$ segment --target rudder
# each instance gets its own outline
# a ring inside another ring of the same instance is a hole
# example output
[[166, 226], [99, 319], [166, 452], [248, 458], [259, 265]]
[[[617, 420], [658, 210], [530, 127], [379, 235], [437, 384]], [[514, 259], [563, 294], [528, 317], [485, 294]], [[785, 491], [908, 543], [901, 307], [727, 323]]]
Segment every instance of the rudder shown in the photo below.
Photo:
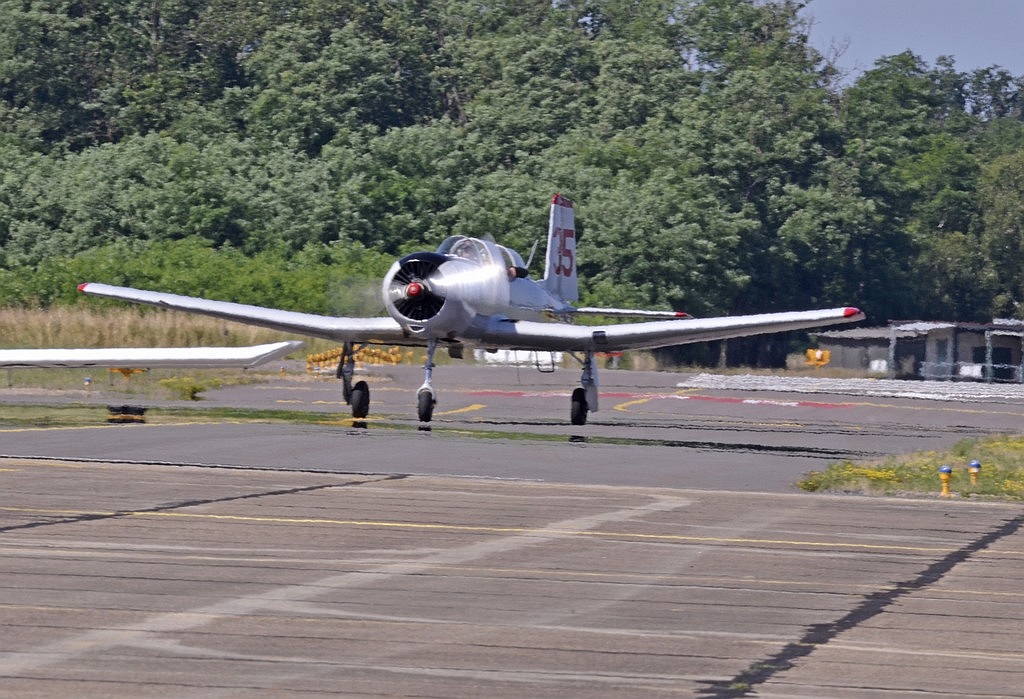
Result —
[[542, 283], [547, 291], [567, 302], [573, 302], [579, 300], [578, 289], [576, 255], [576, 241], [573, 202], [560, 194], [555, 194], [552, 200], [544, 277]]

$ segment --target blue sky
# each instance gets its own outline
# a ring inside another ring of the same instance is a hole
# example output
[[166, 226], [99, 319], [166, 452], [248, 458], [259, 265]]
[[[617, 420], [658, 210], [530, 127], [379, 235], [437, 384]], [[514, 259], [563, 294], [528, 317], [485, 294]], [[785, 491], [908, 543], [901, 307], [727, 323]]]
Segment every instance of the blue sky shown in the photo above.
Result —
[[843, 69], [850, 71], [849, 82], [871, 67], [878, 57], [897, 54], [909, 49], [933, 66], [939, 55], [954, 56], [956, 69], [962, 72], [997, 65], [1017, 76], [1024, 76], [1024, 0], [812, 0], [801, 15], [815, 18], [810, 33], [811, 45], [828, 56], [830, 47], [849, 43], [838, 63]]

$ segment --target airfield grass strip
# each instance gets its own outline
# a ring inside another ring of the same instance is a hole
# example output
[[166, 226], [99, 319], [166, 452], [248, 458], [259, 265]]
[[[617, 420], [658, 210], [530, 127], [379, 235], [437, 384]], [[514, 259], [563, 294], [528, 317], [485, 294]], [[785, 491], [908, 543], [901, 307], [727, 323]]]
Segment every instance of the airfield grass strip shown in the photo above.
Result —
[[[942, 492], [938, 468], [948, 464], [952, 469], [948, 488], [954, 497], [993, 497], [1017, 500], [1024, 500], [1024, 435], [1002, 434], [961, 440], [948, 451], [928, 451], [890, 457], [874, 461], [857, 463], [848, 461], [834, 464], [824, 470], [811, 472], [797, 483], [798, 487], [809, 492], [850, 493], [892, 496]], [[968, 465], [972, 460], [980, 461], [982, 468], [973, 483]]]
[[[153, 407], [146, 410], [145, 419], [147, 424], [172, 424], [192, 422], [206, 422], [213, 423], [227, 421], [275, 423], [297, 423], [312, 424], [332, 422], [332, 415], [293, 410], [226, 408], [195, 408]], [[105, 424], [108, 413], [107, 405], [73, 404], [64, 405], [16, 404], [0, 404], [0, 426], [17, 427], [75, 427]]]

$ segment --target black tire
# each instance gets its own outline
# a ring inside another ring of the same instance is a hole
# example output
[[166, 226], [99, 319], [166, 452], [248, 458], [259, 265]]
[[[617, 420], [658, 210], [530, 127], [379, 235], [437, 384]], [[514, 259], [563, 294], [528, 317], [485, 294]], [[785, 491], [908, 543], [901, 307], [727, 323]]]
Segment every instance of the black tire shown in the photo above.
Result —
[[432, 414], [436, 401], [433, 393], [428, 390], [422, 390], [417, 395], [417, 407], [418, 417], [421, 422], [430, 422], [432, 419]]
[[588, 407], [586, 399], [586, 391], [582, 387], [578, 387], [572, 392], [570, 419], [572, 425], [585, 425], [587, 420], [588, 411]]
[[351, 393], [351, 407], [353, 419], [364, 419], [368, 414], [370, 402], [370, 392], [366, 381], [359, 381], [353, 387]]

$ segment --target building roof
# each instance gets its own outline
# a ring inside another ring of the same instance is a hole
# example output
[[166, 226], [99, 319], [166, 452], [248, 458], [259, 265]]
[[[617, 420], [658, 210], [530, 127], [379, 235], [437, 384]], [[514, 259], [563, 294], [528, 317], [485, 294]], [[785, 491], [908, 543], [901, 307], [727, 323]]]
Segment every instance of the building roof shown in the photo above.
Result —
[[875, 339], [889, 341], [894, 335], [898, 338], [906, 338], [927, 335], [930, 331], [953, 328], [957, 325], [953, 323], [914, 321], [916, 322], [897, 323], [887, 326], [880, 326], [865, 328], [856, 328], [841, 330], [824, 331], [816, 334], [821, 338], [836, 339], [866, 340]]
[[1012, 319], [996, 319], [990, 324], [981, 323], [938, 321], [893, 321], [887, 326], [824, 331], [815, 334], [820, 338], [833, 339], [868, 340], [873, 339], [889, 341], [894, 335], [897, 339], [925, 336], [936, 330], [956, 329], [977, 332], [991, 332], [996, 335], [1019, 335], [1024, 333], [1024, 321]]

